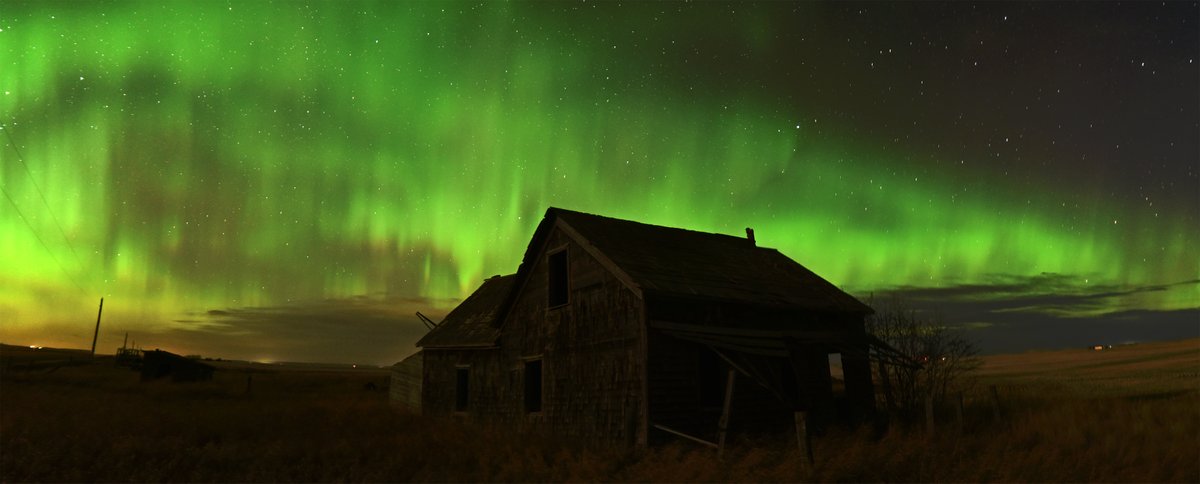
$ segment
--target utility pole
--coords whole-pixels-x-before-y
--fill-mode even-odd
[[[96,345],[103,307],[103,303],[104,299],[101,298],[98,312],[96,325],[94,335],[91,351],[92,358],[93,356],[94,358]]]

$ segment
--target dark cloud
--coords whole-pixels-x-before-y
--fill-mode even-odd
[[[1194,306],[1165,310],[1151,310],[1136,306],[1137,297],[1166,295],[1173,291],[1194,291],[1200,280],[1126,287],[1109,284],[1094,284],[1084,277],[1056,274],[1031,276],[992,275],[982,283],[935,287],[898,287],[878,292],[865,299],[878,310],[898,302],[967,331],[986,353],[1195,337],[1200,337],[1200,300]],[[416,350],[414,344],[427,330],[415,314],[417,310],[439,321],[457,301],[371,294],[335,299],[299,301],[286,305],[213,309],[176,319],[167,336],[183,351],[235,359],[391,364]]]
[[[414,344],[427,330],[415,314],[418,310],[438,321],[446,312],[445,307],[452,306],[456,301],[409,297],[391,297],[379,295],[358,295],[346,298],[304,301],[279,306],[214,309],[176,320],[168,338],[193,353],[200,352],[208,356],[238,359],[284,361],[304,361],[379,364],[391,364],[416,350]]]
[[[990,353],[1152,340],[1200,337],[1200,301],[1192,301],[1193,307],[1153,310],[1138,306],[1138,298],[1173,291],[1194,291],[1200,280],[1189,280],[1176,283],[1135,286],[1121,286],[1109,284],[1092,284],[1087,277],[1058,274],[1043,274],[1034,276],[992,275],[985,283],[956,285],[941,287],[897,287],[878,292],[867,298],[877,310],[900,304],[968,331],[984,351]]]

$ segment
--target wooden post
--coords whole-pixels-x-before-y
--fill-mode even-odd
[[[727,383],[724,398],[724,403],[721,417],[719,423],[718,454],[718,459],[722,458],[724,452],[731,407],[732,399],[736,376],[736,371],[732,368],[728,370],[727,379]]]
[[[811,470],[813,463],[813,456],[810,438],[807,427],[807,419],[806,412],[798,411],[794,413],[794,418],[799,451],[800,451],[802,463],[806,468]]]
[[[98,336],[98,332],[100,325],[104,299],[101,297],[100,301],[96,324],[95,328],[93,341],[91,349],[91,356],[94,357],[97,340]]]
[[[935,428],[933,402],[933,398],[932,394],[926,395],[925,404],[926,431],[929,436],[931,436],[935,433]]]
[[[958,392],[957,397],[957,405],[955,406],[955,410],[957,433],[961,436],[964,432],[964,397],[962,392]]]

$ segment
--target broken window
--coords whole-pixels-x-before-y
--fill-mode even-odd
[[[454,410],[457,412],[466,412],[468,408],[469,398],[469,367],[456,367],[456,382],[455,405]]]
[[[532,413],[541,411],[542,407],[542,359],[526,360],[524,367],[524,402],[526,412]]]
[[[567,251],[565,248],[549,254],[548,259],[548,307],[555,307],[564,305],[568,303],[568,268]]]

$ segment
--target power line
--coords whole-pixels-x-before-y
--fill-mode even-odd
[[[62,226],[55,215],[38,183],[25,162],[21,153],[15,141],[12,137],[8,126],[0,126],[0,131],[4,132],[18,160],[27,174],[30,181],[38,194],[50,217],[58,229],[62,237],[72,254],[81,272],[83,271],[83,265],[81,260]]]
[[[66,276],[79,291],[86,294],[86,292],[71,275],[65,268],[37,232],[37,231],[23,214],[19,207],[2,185],[0,185],[0,191],[14,208],[18,215],[30,230],[41,245],[47,252]]]

